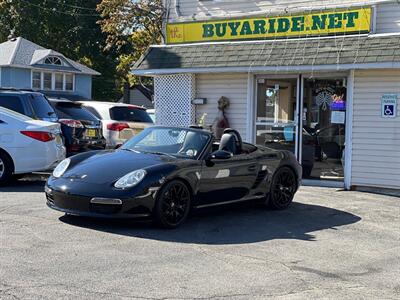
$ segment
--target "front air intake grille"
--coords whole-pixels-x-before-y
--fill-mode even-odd
[[[47,201],[51,204],[54,205],[54,199],[50,194],[46,194]]]
[[[90,211],[95,213],[104,214],[113,214],[118,213],[121,209],[121,205],[115,205],[93,204],[94,203],[90,204]]]
[[[267,174],[267,170],[261,170],[263,171],[259,171],[259,174],[258,172],[257,177],[254,184],[252,188],[253,189],[257,188],[265,178]]]

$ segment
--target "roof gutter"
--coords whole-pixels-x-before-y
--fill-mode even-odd
[[[98,76],[102,74],[96,71],[95,71],[91,73],[89,72],[75,71],[71,70],[55,69],[34,67],[34,66],[28,65],[8,64],[0,64],[0,67],[6,67],[23,69],[36,70],[46,71],[53,72],[69,73],[74,74],[89,75],[94,76]]]
[[[192,46],[219,45],[234,45],[241,44],[239,45],[254,44],[259,44],[268,43],[273,44],[277,42],[298,41],[326,40],[338,39],[338,36],[314,36],[312,37],[303,37],[286,39],[282,38],[276,39],[254,40],[233,40],[221,41],[197,42],[177,44],[167,44],[151,45],[149,49],[154,48],[171,48]],[[369,33],[357,34],[349,34],[340,37],[344,38],[365,37],[369,38],[394,37],[400,36],[400,32],[386,33],[373,34]]]
[[[323,65],[285,66],[275,66],[231,67],[195,68],[179,68],[163,69],[133,70],[131,74],[142,76],[155,76],[159,75],[182,74],[193,73],[197,74],[216,73],[250,73],[273,72],[298,72],[333,71],[363,70],[370,69],[400,69],[400,62],[383,62],[381,63],[351,64],[327,65]]]

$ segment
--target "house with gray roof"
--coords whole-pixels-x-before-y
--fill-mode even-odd
[[[45,48],[21,37],[16,38],[11,38],[7,41],[0,44],[0,87],[7,88],[30,89],[40,91],[49,96],[61,97],[73,100],[84,99],[91,99],[92,93],[92,76],[100,75],[100,73],[90,68],[72,60],[66,57],[62,54],[54,50]]]

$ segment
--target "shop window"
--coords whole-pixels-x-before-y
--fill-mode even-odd
[[[346,81],[342,79],[310,79],[305,81],[304,87],[303,112],[303,127],[314,139],[308,143],[303,137],[303,158],[306,157],[309,161],[313,160],[313,167],[308,176],[313,179],[334,180],[343,180],[344,176],[344,167],[346,112]]]
[[[258,91],[256,123],[256,143],[262,145],[275,149],[284,150],[295,151],[295,139],[296,125],[294,121],[294,117],[296,105],[296,97],[297,79],[265,79],[259,78],[257,91]]]

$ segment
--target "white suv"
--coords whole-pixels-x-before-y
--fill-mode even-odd
[[[53,123],[45,121],[34,120],[26,116],[2,107],[0,107],[0,185],[7,183],[14,174],[21,174],[39,171],[44,171],[53,168],[59,162],[65,158],[66,152],[62,142],[60,126],[58,123]]]
[[[106,138],[107,148],[115,148],[120,146],[127,140],[139,133],[145,128],[153,125],[153,121],[146,111],[146,108],[128,104],[110,102],[90,101],[81,101],[84,107],[92,113],[102,121],[103,131],[103,136]]]

